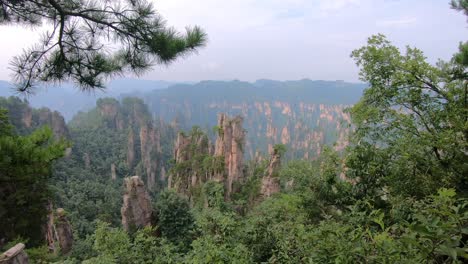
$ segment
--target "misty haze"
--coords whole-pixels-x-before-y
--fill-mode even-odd
[[[241,0],[237,1],[139,0],[0,0],[0,219],[0,264],[48,263],[376,263],[464,263],[468,262],[468,0],[310,0]]]

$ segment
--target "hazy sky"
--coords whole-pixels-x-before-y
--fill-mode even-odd
[[[415,46],[423,50],[428,58],[433,62],[439,58],[448,59],[456,50],[459,42],[468,39],[468,23],[463,15],[450,9],[448,4],[449,0],[199,0],[156,0],[155,5],[161,14],[168,20],[168,24],[182,30],[187,25],[198,25],[204,28],[209,36],[209,44],[198,53],[179,60],[167,67],[158,66],[141,78],[162,80],[191,81],[211,79],[225,80],[230,79],[237,79],[250,81],[263,78],[286,80],[308,78],[312,79],[358,81],[357,69],[349,56],[352,50],[365,44],[367,38],[372,34],[383,33],[400,48],[408,45]],[[0,26],[0,79],[8,80],[11,73],[8,69],[8,61],[15,55],[38,39],[37,32],[22,28],[7,26]]]

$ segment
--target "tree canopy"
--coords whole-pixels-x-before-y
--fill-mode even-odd
[[[31,92],[35,84],[43,82],[50,83],[65,81],[71,81],[84,90],[104,87],[104,82],[107,78],[127,72],[139,74],[148,69],[156,63],[168,64],[179,57],[195,51],[206,43],[207,38],[205,33],[199,26],[187,27],[183,34],[168,26],[164,20],[156,11],[152,3],[145,0],[88,1],[76,0],[34,0],[30,1],[20,0],[0,0],[0,24],[18,24],[31,26],[46,25],[49,29],[43,36],[41,41],[13,59],[14,80],[19,91],[26,92]]]

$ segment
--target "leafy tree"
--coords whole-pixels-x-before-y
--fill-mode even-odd
[[[302,232],[308,218],[302,199],[299,195],[289,194],[282,194],[276,197],[268,199],[259,205],[250,212],[241,229],[241,237],[245,244],[249,246],[253,253],[253,260],[258,263],[265,262],[275,259],[281,264],[286,255],[292,256],[298,253],[299,239],[297,239],[298,232]],[[276,254],[284,255],[281,257]]]
[[[187,27],[185,34],[181,34],[171,27],[167,27],[165,22],[157,12],[152,4],[146,0],[90,1],[68,0],[63,1],[51,0],[44,1],[40,0],[24,1],[1,0],[0,5],[0,24],[24,24],[30,26],[36,26],[46,23],[51,28],[37,44],[13,60],[15,82],[19,85],[17,90],[29,92],[36,83],[43,82],[72,81],[83,89],[104,88],[104,79],[129,71],[138,74],[147,69],[155,63],[168,63],[183,55],[194,51],[206,43],[206,34],[198,27]],[[111,51],[106,47],[111,43],[118,43],[116,51]]]
[[[163,237],[177,245],[180,244],[181,247],[187,248],[191,243],[193,235],[194,223],[194,219],[190,211],[188,200],[182,197],[173,191],[169,190],[161,192],[157,200],[155,210],[158,221],[158,229]]]
[[[224,263],[228,263],[243,264],[252,263],[251,254],[246,246],[239,244],[231,244],[219,243],[210,237],[203,237],[193,242],[193,250],[186,256],[184,264],[185,263],[208,264],[215,263],[219,264]]]
[[[154,230],[149,227],[139,230],[132,236],[127,233],[121,228],[113,228],[103,222],[99,222],[94,237],[94,250],[98,251],[98,256],[85,261],[82,263],[120,263],[124,264],[139,263],[163,264],[168,263],[181,263],[181,256],[176,252],[176,247],[166,240],[159,238],[153,236]]]
[[[450,2],[452,8],[459,11],[463,11],[465,15],[467,15],[468,17],[468,1],[466,0],[452,0],[451,3]]]
[[[287,148],[286,145],[282,144],[276,144],[275,146],[274,144],[273,150],[275,154],[282,156],[287,152]]]
[[[364,192],[387,189],[388,192],[420,197],[433,193],[442,186],[457,188],[462,193],[467,193],[468,187],[466,180],[468,169],[466,164],[468,144],[466,94],[467,80],[458,78],[461,71],[466,73],[466,66],[460,65],[453,60],[449,62],[440,62],[435,66],[429,64],[419,49],[407,47],[404,54],[381,34],[369,38],[367,45],[352,52],[352,56],[361,69],[360,76],[362,80],[368,82],[370,86],[365,92],[360,102],[350,110],[356,128],[353,147],[347,164],[349,168],[347,174],[368,186]]]
[[[0,217],[2,220],[0,227],[0,236],[9,240],[13,239],[18,236],[26,238],[33,244],[35,244],[42,240],[41,227],[44,222],[47,213],[46,205],[50,197],[50,190],[47,183],[51,175],[52,165],[54,161],[63,156],[66,145],[64,142],[55,142],[52,138],[52,133],[50,129],[46,127],[37,130],[28,136],[20,136],[16,135],[11,131],[11,127],[6,116],[6,112],[2,109],[0,113],[0,154]]]
[[[10,124],[8,116],[8,112],[6,109],[0,108],[0,135],[4,136],[8,136],[12,134],[12,132],[13,126]]]

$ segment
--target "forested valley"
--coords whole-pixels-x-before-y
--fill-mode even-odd
[[[467,263],[468,257],[468,42],[460,43],[458,52],[448,61],[428,62],[422,51],[414,47],[398,48],[384,34],[370,36],[366,45],[354,50],[351,55],[359,70],[362,84],[306,80],[285,82],[261,80],[252,83],[236,81],[208,81],[192,84],[177,84],[136,95],[128,94],[97,99],[94,106],[78,112],[68,120],[59,111],[33,107],[21,96],[0,97],[0,250],[0,263],[10,263],[15,257],[29,259],[29,263],[405,263]],[[64,75],[84,89],[101,86],[99,74],[111,74],[128,67],[134,70],[145,65],[144,58],[134,57],[111,63],[102,58],[89,62],[97,73],[88,75],[75,67],[72,56],[58,55],[42,65],[51,72],[23,77],[20,89],[33,89],[32,80],[61,81]],[[159,38],[177,43],[166,53],[137,37],[136,51],[152,52],[169,61],[184,52],[202,44],[202,32],[196,27],[183,40],[160,32]],[[452,8],[468,15],[468,1],[452,1]],[[62,15],[79,16],[85,13],[57,9]]]

